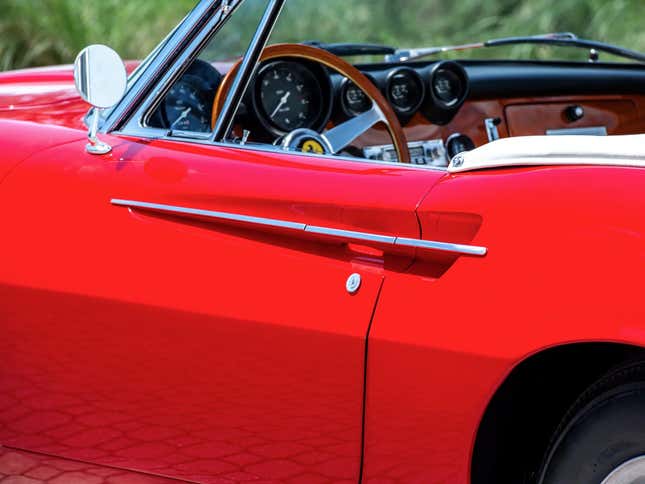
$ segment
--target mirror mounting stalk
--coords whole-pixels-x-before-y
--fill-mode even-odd
[[[115,51],[104,45],[90,45],[82,50],[77,57],[74,64],[74,76],[76,88],[82,99],[93,106],[92,118],[88,134],[89,143],[85,146],[88,153],[100,155],[110,153],[112,147],[98,139],[97,134],[102,109],[113,107],[123,96],[126,90],[127,76],[124,63]]]
[[[88,142],[86,146],[86,151],[91,154],[95,154],[100,155],[109,153],[112,149],[112,147],[98,138],[97,135],[101,109],[95,106],[92,113],[92,119],[88,134]]]

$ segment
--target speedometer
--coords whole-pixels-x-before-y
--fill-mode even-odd
[[[320,83],[312,71],[300,63],[280,60],[265,65],[259,72],[256,83],[259,99],[258,106],[261,112],[261,119],[267,122],[273,130],[283,134],[299,128],[306,128],[313,129],[321,116],[324,94]]]
[[[209,131],[210,123],[211,103],[198,88],[195,82],[191,82],[191,76],[185,76],[171,88],[165,100],[165,112],[170,130],[191,131],[200,132]]]
[[[210,64],[197,58],[188,68],[186,72],[179,78],[169,90],[163,100],[147,121],[148,126],[174,131],[209,132],[211,128],[212,106],[215,93],[221,81],[221,74]]]

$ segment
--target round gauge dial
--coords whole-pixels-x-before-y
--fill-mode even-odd
[[[342,97],[341,101],[344,109],[348,115],[353,116],[366,112],[372,107],[372,102],[366,94],[351,81],[347,80],[343,86],[341,95]]]
[[[423,108],[423,112],[429,121],[435,124],[444,125],[450,122],[458,112],[461,107],[469,95],[469,78],[465,69],[459,64],[453,61],[439,61],[428,67],[428,96]]]
[[[439,69],[433,79],[432,88],[435,96],[448,106],[452,105],[458,102],[461,98],[463,89],[461,80],[457,74],[445,69]]]
[[[323,94],[320,84],[312,72],[304,66],[298,63],[287,61],[276,61],[265,66],[258,75],[257,84],[259,91],[259,106],[263,112],[264,116],[275,128],[285,133],[300,128],[311,128],[315,125],[321,114]]]
[[[186,131],[205,132],[210,130],[210,117],[211,105],[207,100],[200,89],[195,86],[190,80],[190,76],[185,76],[172,87],[168,93],[164,101],[165,113],[169,129],[174,130]]]
[[[400,69],[392,74],[388,80],[387,91],[387,96],[389,101],[398,112],[403,113],[409,113],[417,109],[423,101],[424,90],[422,81],[416,72],[410,69]]]
[[[455,133],[448,138],[446,142],[446,148],[448,155],[449,159],[451,159],[457,155],[457,154],[475,149],[475,145],[473,141],[469,136],[458,133]]]

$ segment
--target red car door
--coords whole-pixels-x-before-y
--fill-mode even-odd
[[[384,267],[405,269],[409,256],[384,254],[377,244],[343,243],[335,229],[418,238],[420,234],[414,208],[443,173],[402,165],[387,165],[167,141],[142,142],[106,136],[115,149],[107,156],[86,155],[82,141],[47,150],[25,162],[6,179],[0,191],[2,214],[3,249],[0,264],[0,308],[3,364],[0,370],[0,443],[6,446],[203,482],[256,480],[305,482],[357,480],[360,466],[366,333],[378,298]],[[305,225],[334,229],[308,237],[298,228]],[[282,227],[265,221],[286,222]]]

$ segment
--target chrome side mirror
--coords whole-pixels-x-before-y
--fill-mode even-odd
[[[97,138],[98,124],[101,110],[109,108],[118,103],[125,93],[127,77],[124,63],[115,51],[105,45],[90,45],[82,50],[76,58],[74,65],[74,76],[76,88],[82,98],[94,107],[91,123],[88,135],[89,142],[86,146],[87,152],[93,154],[105,154],[111,151],[112,147]]]

